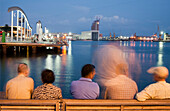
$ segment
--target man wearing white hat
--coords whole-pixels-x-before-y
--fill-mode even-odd
[[[168,77],[169,73],[168,69],[165,67],[151,67],[151,68],[147,70],[147,72],[153,74],[154,78],[154,81],[155,79],[156,83],[151,84],[148,86],[143,90],[141,92],[137,93],[136,98],[139,101],[145,101],[147,99],[165,99],[170,98],[170,84],[166,82],[166,78]]]

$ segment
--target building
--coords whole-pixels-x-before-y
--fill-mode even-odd
[[[85,31],[81,32],[80,39],[85,40],[89,40],[98,41],[99,39],[99,20],[95,20],[92,24],[91,29],[91,31]]]
[[[43,32],[41,21],[39,20],[36,24],[36,33],[38,36],[38,40],[41,41],[42,40]]]
[[[88,40],[92,40],[92,35],[91,31],[83,31],[82,33],[81,31],[80,39]]]
[[[96,20],[92,23],[91,30],[98,30],[99,32],[99,20]]]
[[[158,40],[157,36],[134,36],[136,37],[132,36],[128,39],[130,40],[141,41],[155,41],[153,40],[157,41]]]
[[[97,41],[99,40],[99,20],[95,20],[92,24],[91,29],[91,36],[92,40]]]
[[[164,40],[170,40],[170,35],[168,33],[164,33]]]

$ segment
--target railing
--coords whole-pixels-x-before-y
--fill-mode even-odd
[[[13,100],[1,99],[0,102],[0,111],[45,111],[43,110],[50,111],[170,111],[170,100],[148,100],[144,102],[139,102],[136,100],[104,100],[100,99],[94,100],[80,100],[72,99],[54,100]]]

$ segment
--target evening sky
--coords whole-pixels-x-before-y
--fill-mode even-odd
[[[81,33],[81,31],[89,31],[91,27],[92,22],[98,17],[100,18],[100,33],[103,33],[103,35],[109,35],[110,31],[111,33],[115,32],[117,36],[120,35],[125,35],[130,36],[135,33],[138,35],[152,35],[158,31],[158,27],[165,32],[170,33],[170,11],[169,7],[170,3],[170,0],[0,0],[0,26],[4,26],[6,24],[10,25],[10,19],[11,14],[7,12],[9,7],[17,6],[21,8],[26,14],[31,25],[33,29],[33,33],[35,33],[36,28],[36,22],[41,21],[44,30],[45,25],[49,31],[53,33],[56,32],[65,32]]]

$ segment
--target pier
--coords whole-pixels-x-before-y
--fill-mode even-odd
[[[60,48],[64,45],[62,44],[53,44],[37,43],[0,43],[0,51],[4,53],[2,54],[6,54],[8,52],[12,53],[15,52],[20,52],[18,53],[27,52],[36,53],[38,51],[45,52],[49,50],[56,52],[60,51]]]

